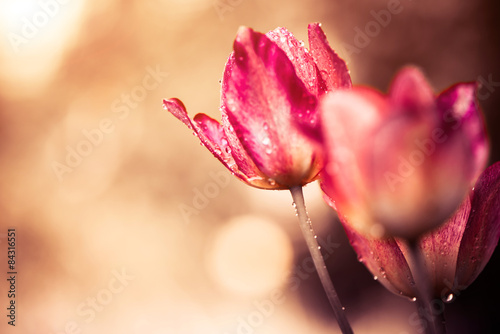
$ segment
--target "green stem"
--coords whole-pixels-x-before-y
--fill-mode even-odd
[[[338,323],[343,334],[352,334],[353,331],[348,321],[335,289],[327,271],[319,245],[310,220],[307,213],[304,200],[302,188],[301,186],[297,186],[290,189],[295,206],[299,221],[299,224],[308,247],[316,269]]]

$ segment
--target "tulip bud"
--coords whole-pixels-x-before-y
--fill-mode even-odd
[[[457,208],[466,195],[487,160],[488,147],[483,121],[476,102],[474,83],[460,83],[435,97],[421,72],[417,68],[409,67],[402,70],[392,83],[389,94],[385,95],[368,88],[356,87],[348,91],[337,91],[327,95],[321,101],[321,110],[326,163],[322,180],[322,188],[341,214],[360,232],[378,237],[384,234],[413,239],[443,223]]]

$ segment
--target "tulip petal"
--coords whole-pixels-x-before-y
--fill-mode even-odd
[[[500,162],[497,162],[485,170],[480,176],[474,188],[471,203],[471,211],[462,239],[458,255],[456,279],[457,288],[462,289],[468,286],[474,281],[484,268],[491,257],[498,243],[500,236]]]
[[[204,114],[197,114],[193,120],[190,119],[182,102],[175,98],[162,101],[165,108],[190,128],[199,139],[203,145],[235,175],[245,182],[256,187],[269,187],[268,183],[261,173],[247,156],[237,155],[238,161],[234,159],[233,147],[237,147],[239,143],[235,143],[226,135],[222,125],[215,120]]]
[[[265,35],[254,31],[249,28],[241,27],[234,44],[234,52],[228,61],[224,75],[222,89],[222,106],[225,110],[237,136],[248,154],[262,172],[280,184],[289,186],[311,182],[310,176],[316,176],[319,166],[314,162],[319,155],[315,153],[315,149],[295,127],[294,119],[307,114],[316,112],[317,98],[310,93],[295,72],[294,66],[283,51]]]
[[[318,96],[320,92],[318,82],[319,71],[312,57],[304,46],[304,43],[299,41],[285,28],[280,27],[267,33],[266,36],[277,45],[280,49],[284,51],[294,67],[297,75],[305,85],[311,94]]]
[[[444,299],[447,297],[452,290],[456,271],[457,258],[462,237],[469,216],[471,205],[469,196],[468,195],[451,218],[446,221],[443,225],[427,234],[422,237],[419,243],[419,246],[424,255],[427,269],[434,288],[434,297]]]
[[[324,96],[320,105],[324,140],[323,145],[327,163],[324,168],[324,175],[321,185],[324,192],[334,201],[337,208],[349,217],[350,224],[359,229],[363,226],[368,226],[367,217],[368,212],[359,209],[367,206],[366,199],[365,175],[368,164],[365,159],[368,155],[374,129],[377,128],[382,119],[381,115],[387,107],[382,95],[369,89],[357,88],[356,90],[336,91]]]
[[[488,159],[489,145],[483,118],[480,111],[476,98],[476,91],[477,87],[476,83],[460,83],[451,87],[440,94],[437,99],[437,105],[443,120],[443,128],[446,128],[446,133],[448,137],[457,136],[464,137],[466,142],[470,147],[469,161],[468,164],[472,165],[471,170],[471,183],[473,184],[485,167]]]
[[[407,113],[411,113],[413,117],[418,116],[424,117],[424,120],[427,119],[431,126],[436,124],[437,118],[434,105],[435,104],[435,100],[433,91],[422,72],[417,68],[412,66],[408,66],[399,71],[391,84],[389,94],[393,111],[397,113],[402,112]]]
[[[410,298],[414,296],[413,288],[414,283],[409,266],[398,244],[394,238],[380,239],[376,239],[368,237],[363,234],[356,231],[349,223],[346,219],[339,214],[340,219],[352,246],[358,255],[358,258],[376,278],[382,284],[390,291],[398,295],[403,295]]]
[[[338,56],[331,48],[323,31],[319,23],[313,23],[308,25],[308,35],[310,51],[318,67],[324,86],[322,88],[323,92],[326,92],[341,88],[351,88],[351,79],[345,61]]]

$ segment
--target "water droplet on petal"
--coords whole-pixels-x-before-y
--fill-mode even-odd
[[[374,280],[378,280],[378,276],[374,276],[373,278]]]
[[[453,293],[451,293],[446,297],[445,301],[448,303],[452,302],[453,301],[455,297]]]
[[[270,185],[272,186],[276,185],[276,181],[274,179],[270,178],[267,180]]]
[[[270,143],[270,139],[271,138],[267,137],[263,139],[262,142],[263,145],[269,145]]]
[[[343,312],[345,309],[345,307],[342,307]]]
[[[418,299],[415,297],[414,297],[410,300],[413,302],[414,302]]]
[[[318,248],[319,251],[321,248],[321,246],[316,247]]]

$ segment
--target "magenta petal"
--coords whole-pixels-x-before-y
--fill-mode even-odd
[[[312,57],[304,46],[304,43],[299,41],[285,28],[276,28],[276,29],[267,33],[266,36],[277,45],[280,49],[284,51],[294,67],[297,75],[302,81],[310,92],[315,96],[319,95],[318,77],[319,71]]]
[[[474,281],[484,268],[492,255],[498,243],[500,236],[500,161],[487,168],[482,174],[474,187],[471,204],[471,211],[462,240],[458,256],[457,265],[456,282],[458,289],[463,289],[468,286]]]
[[[484,169],[488,159],[489,145],[486,133],[485,124],[476,99],[476,91],[477,87],[476,83],[460,83],[451,87],[439,95],[437,101],[437,105],[443,120],[443,127],[447,127],[447,132],[449,136],[462,136],[470,147],[470,152],[469,161],[472,165],[471,176],[471,182],[474,183],[478,176]]]
[[[193,124],[186,111],[186,109],[182,101],[176,98],[172,98],[167,100],[165,98],[163,101],[163,108],[167,110],[172,114],[178,119],[184,123],[188,128],[194,130]]]
[[[283,50],[263,34],[254,31],[249,28],[241,27],[234,44],[234,53],[228,61],[224,75],[222,90],[222,103],[236,134],[246,151],[261,171],[281,184],[290,185],[303,184],[307,175],[311,174],[311,168],[318,168],[312,161],[316,158],[312,146],[294,126],[294,119],[303,115],[316,112],[317,99],[306,88],[304,84],[296,74],[294,67]]]
[[[451,218],[446,221],[443,225],[422,237],[419,243],[422,251],[425,256],[426,264],[432,284],[434,288],[434,296],[438,298],[445,299],[452,290],[455,276],[457,259],[460,245],[469,215],[471,206],[470,198],[467,196],[458,209]]]
[[[229,169],[232,170],[230,165],[234,165],[234,161],[231,161],[231,155],[226,153],[222,148],[227,146],[227,141],[221,126],[217,121],[204,114],[199,114],[195,116],[194,121],[190,119],[183,103],[179,100],[175,98],[163,100],[164,109],[168,110],[172,114],[193,130],[195,135],[199,138],[203,145]],[[223,142],[225,139],[225,145]]]
[[[221,124],[215,120],[204,114],[197,114],[193,120],[190,119],[182,102],[175,98],[162,101],[165,108],[190,128],[208,150],[217,158],[236,176],[253,186],[263,188],[272,188],[260,172],[250,159],[246,156],[237,155],[238,161],[234,160],[232,147],[237,147],[240,143],[234,143],[232,139],[227,136]]]
[[[345,61],[340,58],[331,48],[323,31],[319,23],[313,23],[308,25],[308,35],[310,50],[318,68],[324,85],[323,90],[325,92],[334,90],[340,88],[351,88],[351,79]]]
[[[349,217],[351,224],[355,224],[356,228],[360,229],[360,224],[368,224],[367,218],[368,212],[359,208],[366,208],[368,204],[366,200],[366,179],[367,169],[373,163],[364,161],[371,149],[373,131],[378,127],[382,119],[382,113],[387,107],[382,95],[371,90],[360,88],[350,90],[336,91],[322,97],[320,108],[321,112],[324,141],[323,146],[326,158],[326,164],[324,168],[321,186],[323,190],[335,203],[337,208]]]
[[[369,238],[358,232],[343,218],[340,218],[352,246],[358,255],[358,259],[367,267],[374,277],[390,291],[398,295],[404,295],[408,297],[414,297],[413,288],[413,279],[407,262],[397,242],[393,238],[381,239],[375,239]]]
[[[437,122],[437,117],[435,107],[435,100],[433,91],[422,72],[416,67],[409,66],[404,68],[398,72],[391,85],[389,94],[392,106],[393,106],[393,112],[409,112],[416,116],[418,115],[428,119],[430,127]]]

